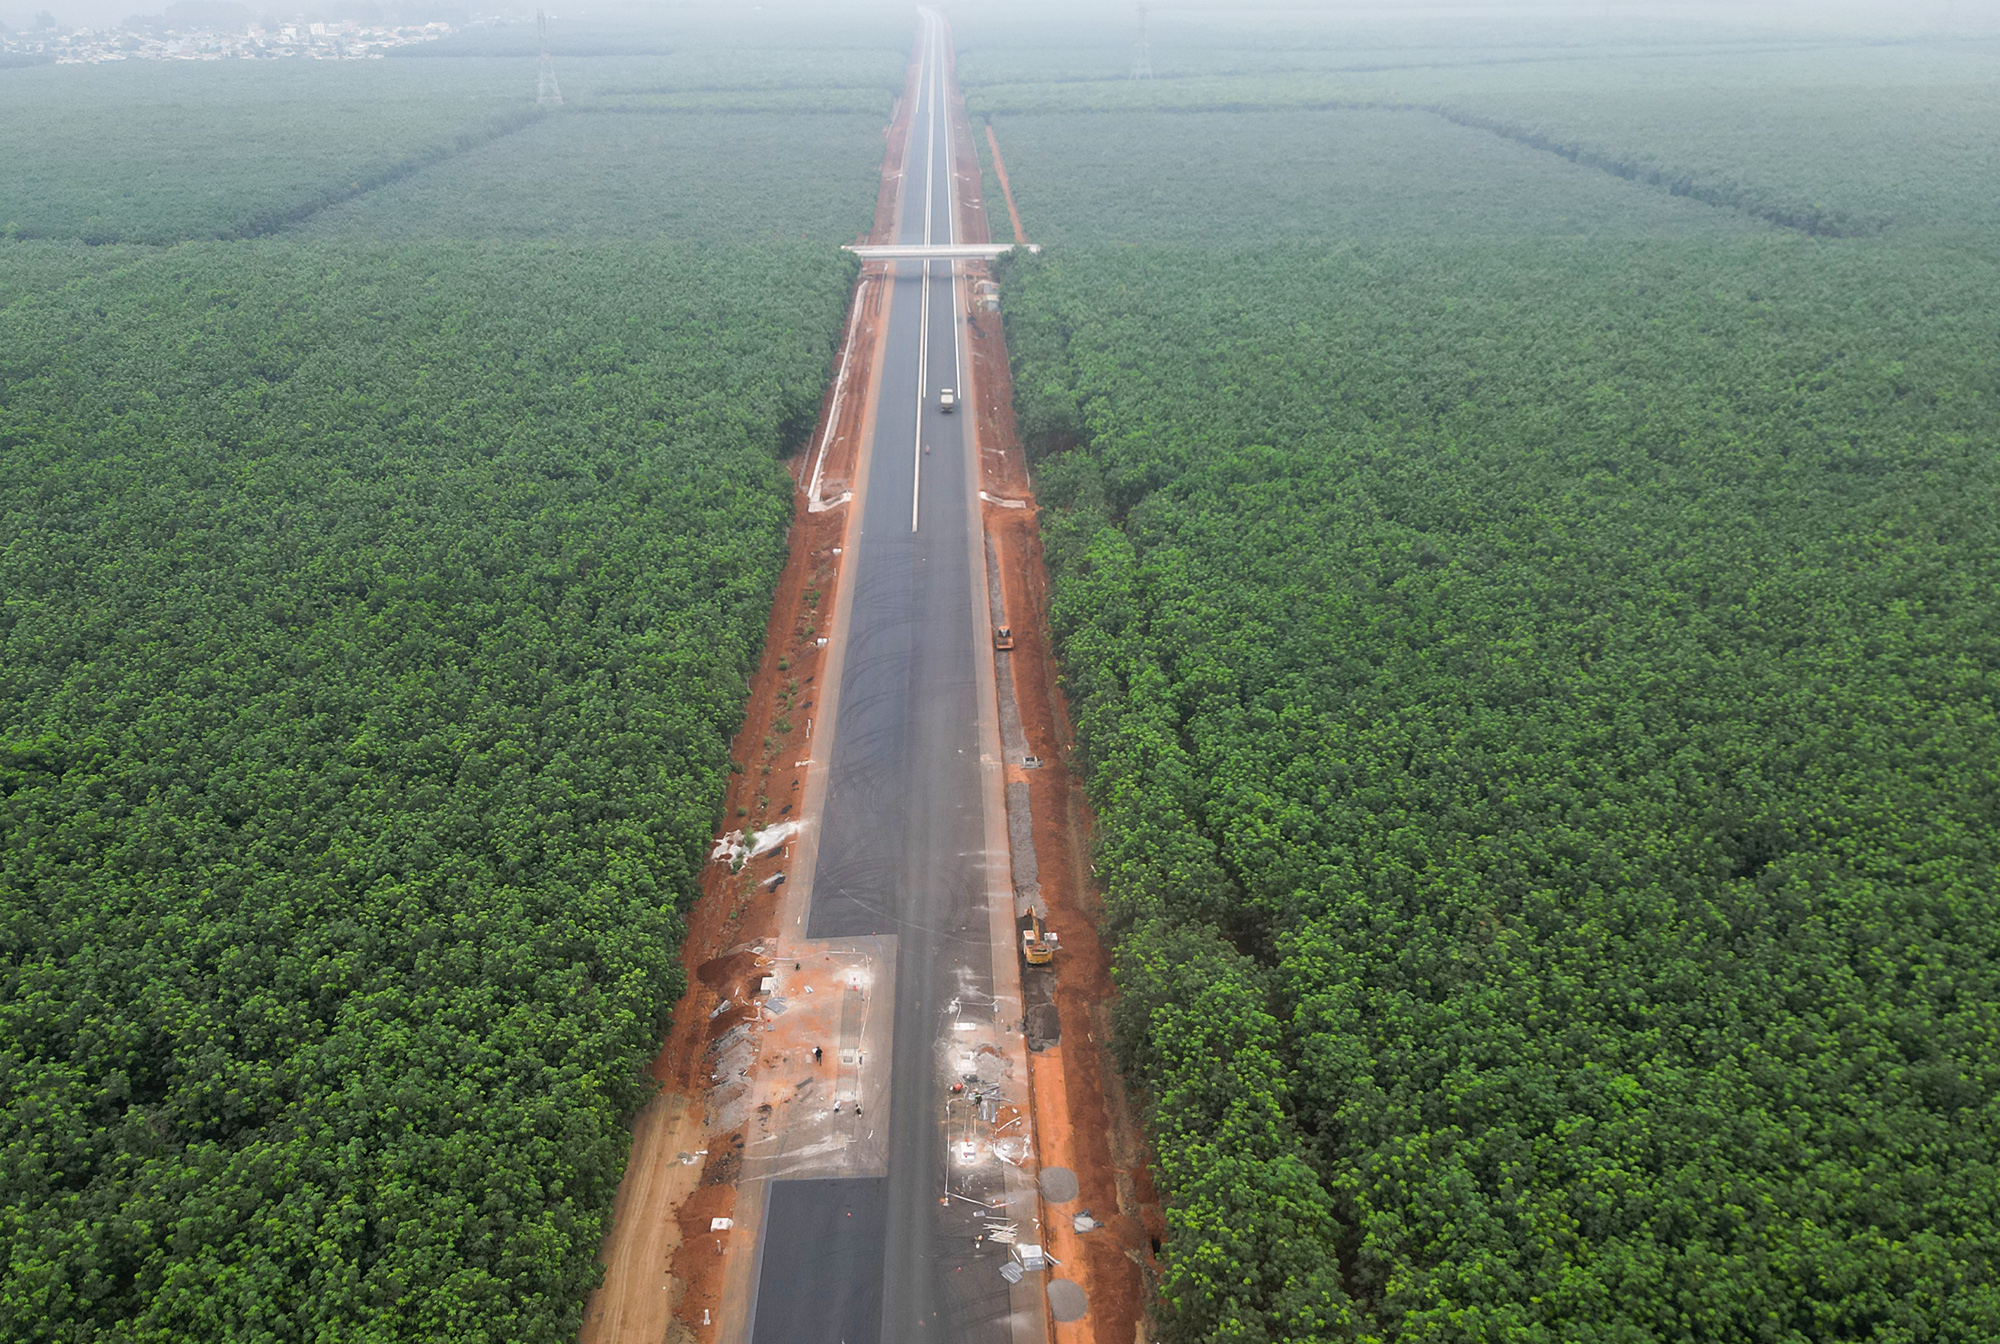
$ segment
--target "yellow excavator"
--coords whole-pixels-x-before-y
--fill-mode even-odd
[[[1047,930],[1040,912],[1031,912],[1030,925],[1022,930],[1024,958],[1030,966],[1045,966],[1051,964],[1057,947],[1057,935]]]

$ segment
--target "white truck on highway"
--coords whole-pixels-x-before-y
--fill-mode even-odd
[[[955,391],[948,387],[940,389],[939,400],[940,410],[944,413],[952,413],[956,403]]]

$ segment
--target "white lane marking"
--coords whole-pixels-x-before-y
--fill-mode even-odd
[[[911,529],[912,533],[918,532],[920,501],[924,386],[927,379],[927,349],[929,318],[929,263],[925,262],[920,294],[919,367],[913,438],[913,487]]]
[[[960,311],[960,263],[953,261],[952,268],[953,331],[955,389],[962,402],[965,390],[964,385]],[[956,243],[956,209],[955,142],[948,122],[945,143],[945,157],[947,201],[946,243]],[[934,21],[940,55],[942,57],[942,22]],[[948,99],[944,99],[947,117],[949,113]]]
[[[927,393],[930,263],[924,261],[920,292],[919,362],[913,436],[913,479],[911,533],[919,531],[921,488],[922,428],[924,401]],[[925,191],[924,244],[931,243],[933,222],[933,166],[935,159],[937,68],[933,52],[928,60],[926,105],[927,143],[924,176]]]

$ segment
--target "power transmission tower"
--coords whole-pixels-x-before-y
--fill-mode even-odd
[[[537,20],[539,44],[538,105],[563,106],[563,101],[553,68],[548,43],[548,21],[545,11],[537,10]]]
[[[1129,78],[1136,80],[1149,80],[1153,78],[1153,71],[1151,67],[1147,34],[1147,19],[1145,5],[1138,6],[1139,28],[1139,35]]]

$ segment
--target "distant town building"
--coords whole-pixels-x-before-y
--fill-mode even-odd
[[[129,20],[126,26],[105,29],[42,27],[23,32],[0,30],[0,54],[38,58],[57,64],[101,63],[131,59],[194,60],[255,59],[298,57],[317,59],[377,59],[394,48],[440,39],[454,31],[450,25],[435,21],[420,25],[370,25],[318,22],[307,25],[281,24],[273,35],[260,23],[249,23],[240,31],[175,24],[165,17],[148,20]]]

